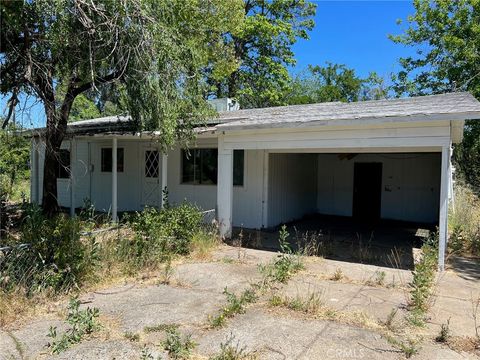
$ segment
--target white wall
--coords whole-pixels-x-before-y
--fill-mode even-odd
[[[379,162],[383,163],[382,176],[382,189],[381,212],[381,218],[419,222],[436,222],[438,218],[439,201],[440,169],[441,156],[437,153],[408,153],[404,154],[360,154],[349,160],[340,160],[337,154],[318,154],[318,182],[317,201],[318,213],[346,216],[352,216],[354,166],[354,162]]]
[[[269,160],[269,166],[268,183],[269,187],[268,200],[268,226],[271,227],[300,218],[305,215],[316,211],[316,196],[317,158],[315,154],[279,154],[271,153]]]
[[[233,192],[233,226],[251,228],[260,228],[262,225],[262,200],[263,178],[263,150],[250,150],[245,152],[244,163],[244,186],[235,186]],[[169,152],[168,157],[168,181],[169,201],[174,204],[178,204],[185,200],[190,201],[205,210],[215,209],[217,197],[217,185],[203,185],[181,184],[181,149],[177,148]],[[217,148],[217,138],[213,139],[198,139],[196,146],[200,148]]]

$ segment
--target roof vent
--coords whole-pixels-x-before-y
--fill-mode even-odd
[[[219,112],[230,111],[235,111],[240,109],[240,105],[239,102],[231,98],[219,98],[217,99],[211,99],[207,101]]]

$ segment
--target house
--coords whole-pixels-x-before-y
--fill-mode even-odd
[[[61,205],[72,209],[82,206],[84,199],[90,199],[98,210],[110,211],[115,221],[118,211],[139,210],[146,206],[162,206],[162,189],[168,188],[169,202],[178,203],[186,199],[205,209],[216,209],[221,235],[230,237],[233,226],[256,229],[267,228],[313,213],[353,216],[367,221],[378,218],[433,223],[438,224],[440,233],[439,266],[443,268],[447,233],[447,210],[452,181],[450,160],[452,145],[462,140],[464,120],[480,118],[480,103],[469,93],[446,94],[399,99],[344,103],[337,102],[256,109],[238,110],[235,103],[227,99],[216,101],[215,105],[229,111],[223,111],[205,127],[198,128],[196,141],[189,151],[178,147],[162,155],[155,140],[161,133],[136,133],[129,118],[112,117],[69,123],[67,139],[62,144],[61,161],[70,171],[60,168],[58,174],[58,200]],[[41,131],[32,140],[31,162],[32,166],[31,200],[38,203],[42,201],[43,145]]]

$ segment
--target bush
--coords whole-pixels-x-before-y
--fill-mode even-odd
[[[6,292],[22,286],[28,295],[44,289],[51,289],[55,292],[69,289],[75,285],[79,286],[92,272],[97,262],[97,245],[93,242],[82,242],[80,238],[80,230],[81,224],[78,219],[67,217],[61,214],[51,219],[45,218],[38,206],[32,205],[27,208],[20,233],[22,244],[15,243],[11,245],[11,250],[5,253],[0,261],[0,288]]]
[[[130,224],[135,233],[134,239],[123,239],[119,249],[119,256],[135,267],[144,267],[153,266],[168,259],[173,255],[185,255],[190,252],[192,240],[201,230],[202,214],[198,208],[189,204],[185,203],[179,206],[166,208],[161,210],[153,208],[145,208],[143,212],[138,212],[129,219]]]
[[[449,247],[450,251],[459,254],[470,254],[476,256],[480,256],[480,200],[470,188],[461,184],[455,187],[455,194],[454,203],[450,210],[449,217],[449,224],[450,232]]]

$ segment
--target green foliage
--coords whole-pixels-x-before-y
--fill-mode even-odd
[[[179,325],[177,324],[161,324],[153,326],[148,326],[144,327],[144,332],[148,333],[164,331],[171,331],[175,330],[179,328]]]
[[[327,62],[326,66],[314,66],[310,65],[306,74],[300,75],[293,79],[291,89],[286,95],[286,100],[288,104],[304,104],[335,101],[349,102],[363,100],[381,99],[388,97],[388,92],[383,79],[373,71],[367,78],[363,79],[356,75],[355,70],[349,68],[344,65]]]
[[[81,342],[84,337],[99,329],[100,326],[97,321],[99,314],[99,309],[86,307],[88,308],[80,311],[80,301],[76,298],[71,298],[69,304],[68,309],[68,313],[66,321],[70,326],[68,330],[60,336],[57,333],[57,327],[50,327],[49,333],[47,336],[51,338],[53,342],[49,343],[52,354],[57,354],[65,350],[74,344]]]
[[[409,306],[411,311],[408,319],[410,323],[416,326],[423,326],[425,315],[431,305],[430,300],[433,294],[438,258],[438,233],[436,233],[426,240],[422,247],[422,258],[415,264],[415,268],[412,272],[413,277],[411,283],[409,284],[410,292]]]
[[[246,108],[279,105],[285,104],[283,96],[285,90],[289,88],[289,80],[288,67],[296,64],[292,48],[298,39],[308,39],[308,33],[314,26],[314,17],[316,10],[316,5],[312,2],[304,0],[293,1],[279,0],[268,1],[256,0],[243,0],[244,21],[238,32],[224,37],[225,44],[234,49],[234,55],[239,68],[227,77],[221,77],[213,71],[207,71],[208,82],[211,86],[212,93],[219,97],[229,97],[238,98],[242,107]]]
[[[46,289],[50,289],[56,292],[69,289],[75,286],[80,286],[92,273],[98,262],[98,245],[93,241],[80,241],[80,228],[81,224],[79,220],[60,215],[50,219],[45,218],[38,206],[32,205],[26,209],[26,215],[21,228],[21,239],[23,246],[13,242],[11,251],[0,261],[0,288],[4,291],[11,291],[19,287],[23,287],[28,295]]]
[[[164,348],[168,353],[170,358],[175,359],[187,359],[191,356],[192,350],[196,347],[196,343],[191,339],[191,335],[187,335],[183,337],[177,329],[168,329],[166,332],[167,336],[162,344]]]
[[[227,288],[225,288],[223,293],[227,296],[227,304],[221,311],[218,315],[210,319],[210,323],[212,327],[219,327],[224,326],[227,319],[232,317],[236,314],[240,314],[245,312],[245,306],[256,301],[257,300],[257,296],[254,290],[250,289],[247,289],[242,292],[240,296],[237,296],[236,294],[229,292]]]
[[[418,95],[456,91],[470,91],[478,100],[480,97],[480,2],[476,0],[460,0],[456,1],[440,0],[414,0],[415,14],[408,17],[408,27],[403,34],[390,37],[394,42],[408,46],[413,46],[417,48],[417,56],[401,58],[400,63],[403,69],[394,76],[394,84],[393,88],[398,95],[406,94],[413,95]],[[480,191],[480,124],[476,121],[467,121],[465,128],[465,133],[463,143],[455,148],[454,157],[456,168],[460,170],[460,175],[471,185]]]
[[[146,208],[142,212],[138,212],[130,218],[129,222],[135,233],[133,239],[126,238],[122,239],[118,251],[121,259],[136,268],[154,266],[169,259],[173,255],[187,255],[190,251],[192,241],[201,230],[202,214],[198,208],[187,203],[181,205],[158,210],[154,208]]]
[[[29,141],[17,132],[22,130],[12,125],[7,128],[6,130],[0,129],[0,200],[3,199],[5,201],[11,197],[15,190],[15,186],[29,177],[28,163],[29,159]]]
[[[441,324],[441,329],[439,335],[434,339],[438,342],[445,343],[449,340],[451,336],[450,324],[450,320],[449,318],[446,322]]]
[[[259,270],[264,276],[264,282],[267,283],[276,282],[285,283],[296,273],[304,268],[302,261],[300,256],[292,251],[291,247],[287,240],[289,234],[284,224],[279,233],[279,243],[281,252],[275,260],[265,265],[259,265]]]
[[[448,245],[451,252],[458,254],[471,254],[475,256],[480,256],[480,200],[470,187],[457,183],[454,190],[454,201],[451,205],[448,219],[450,231]]]

